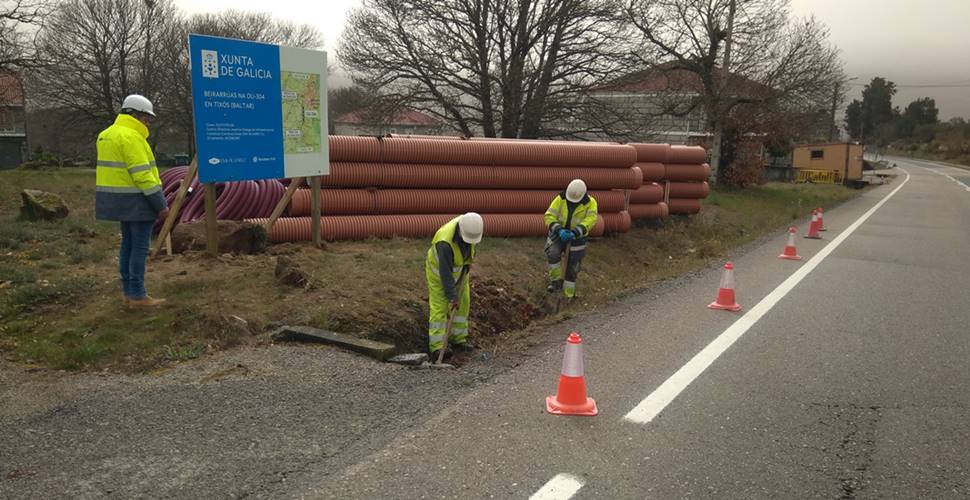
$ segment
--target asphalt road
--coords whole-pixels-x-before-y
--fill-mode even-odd
[[[749,310],[761,301],[756,316],[708,310],[704,306],[713,299],[721,272],[713,268],[662,294],[641,294],[568,326],[584,335],[587,384],[601,411],[597,417],[559,417],[545,413],[543,399],[555,390],[563,348],[551,349],[529,364],[496,377],[347,469],[303,476],[285,493],[292,498],[529,498],[609,498],[968,498],[970,492],[970,276],[965,271],[970,249],[970,192],[944,176],[958,174],[957,169],[897,159],[899,178],[825,214],[828,230],[821,241],[799,239],[799,251],[807,260],[795,262],[776,259],[784,244],[783,234],[736,257],[739,302]],[[634,423],[624,417],[727,329],[735,333],[744,332],[693,379],[648,423]]]
[[[786,238],[783,233],[738,251],[735,259],[741,314],[707,310],[719,283],[720,270],[713,268],[660,286],[562,324],[534,329],[534,339],[554,339],[526,356],[476,362],[455,371],[414,371],[329,349],[287,345],[220,353],[158,373],[135,376],[32,374],[0,364],[0,498],[528,498],[541,490],[545,498],[717,498],[967,498],[970,494],[970,298],[970,276],[965,272],[970,243],[970,194],[958,181],[967,171],[898,159],[900,177],[826,213],[824,241],[798,240],[803,262],[778,260]],[[556,390],[565,338],[571,330],[583,334],[588,387],[601,409],[597,417],[558,417],[545,413],[544,398]],[[656,391],[672,397],[649,422],[637,423],[623,418]],[[706,362],[680,387],[666,382],[697,355]],[[758,303],[757,318],[747,314]],[[721,343],[732,332],[734,344]]]

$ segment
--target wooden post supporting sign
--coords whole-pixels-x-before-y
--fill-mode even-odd
[[[204,186],[205,217],[207,248],[207,253],[212,256],[218,255],[218,233],[216,215],[216,189],[214,183],[206,183]]]
[[[277,219],[281,216],[283,212],[289,204],[295,192],[304,182],[304,178],[300,177],[298,178],[293,178],[283,196],[277,204],[272,213],[265,226],[265,230],[269,236],[272,232],[272,229]]]
[[[194,157],[182,181],[178,192],[169,211],[168,215],[159,234],[156,239],[151,252],[151,257],[154,258],[157,254],[166,240],[168,240],[189,188],[198,171],[197,159]]]
[[[311,179],[311,233],[313,245],[318,248],[321,246],[321,212],[320,208],[321,202],[321,176],[313,176]]]

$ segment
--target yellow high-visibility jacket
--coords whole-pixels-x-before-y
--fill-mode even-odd
[[[112,125],[99,134],[97,141],[96,196],[96,218],[104,220],[125,221],[154,221],[166,205],[155,158],[147,141],[149,131],[145,125],[130,115],[120,114]]]
[[[464,267],[471,264],[475,257],[476,245],[470,245],[469,257],[466,259],[456,239],[460,238],[458,230],[460,216],[454,218],[436,231],[426,257],[426,276],[428,280],[429,289],[440,291],[444,294],[445,280],[453,287],[459,278]],[[445,263],[439,262],[439,254],[437,249],[438,243],[447,243],[451,249],[451,262]],[[442,276],[442,264],[447,264],[448,275]]]
[[[597,221],[597,201],[587,193],[583,199],[576,203],[567,202],[564,192],[556,196],[545,213],[544,220],[551,233],[556,232],[560,229],[570,229],[578,232],[577,239],[585,238],[594,227]]]

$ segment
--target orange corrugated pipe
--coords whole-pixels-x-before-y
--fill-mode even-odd
[[[321,218],[321,236],[328,241],[365,239],[371,237],[387,238],[396,237],[429,238],[442,225],[458,215],[444,214],[437,215],[422,214],[418,215],[399,215],[327,216]],[[485,237],[545,236],[548,230],[541,214],[483,214]],[[284,242],[309,241],[311,237],[311,217],[281,217],[276,221],[268,239],[274,243]],[[600,236],[608,232],[624,232],[629,230],[631,224],[629,213],[621,212],[613,214],[601,214],[590,236]],[[248,222],[263,225],[268,219],[248,219]]]
[[[369,162],[380,161],[380,143],[379,139],[375,137],[339,136],[332,135],[328,137],[329,147],[329,155],[330,161],[356,162]]]
[[[543,213],[559,191],[515,190],[456,190],[414,189],[363,190],[355,189],[326,189],[321,191],[321,214],[330,215],[409,214],[457,213],[471,211],[482,213]],[[624,209],[625,199],[623,191],[589,191],[596,200],[600,211],[605,213],[618,212]],[[288,211],[291,216],[309,215],[311,197],[309,189],[300,189],[295,192]]]
[[[495,141],[410,140],[394,138],[383,139],[382,153],[385,162],[475,165],[489,164],[527,166],[597,167],[615,168],[630,167],[636,162],[636,151],[629,146],[588,143],[545,143],[537,141],[515,142]]]
[[[707,197],[710,193],[710,188],[707,182],[671,182],[669,185],[669,195],[671,198],[692,199],[702,199]]]
[[[528,139],[514,138],[492,137],[485,137],[473,136],[469,137],[463,136],[442,136],[414,134],[400,134],[391,133],[384,137],[393,138],[416,139],[438,139],[459,140],[480,141],[503,142],[530,142],[553,143],[565,143],[574,144],[578,143],[607,144],[615,145],[622,144],[617,142],[589,141],[576,141],[543,139]]]
[[[669,214],[695,214],[700,212],[701,208],[701,201],[697,199],[670,198],[668,202],[669,210]]]
[[[464,141],[449,139],[413,139],[394,137],[384,138],[340,136],[329,136],[331,161],[343,162],[421,163],[426,164],[539,166],[599,168],[624,168],[632,166],[636,161],[636,150],[627,145],[581,142],[521,141]]]
[[[666,163],[681,164],[690,164],[703,163],[707,161],[707,152],[703,147],[697,146],[686,146],[674,145],[669,148]]]
[[[649,204],[635,204],[631,203],[628,210],[632,219],[651,219],[664,218],[669,215],[669,209],[666,203],[662,202]]]
[[[641,170],[644,183],[664,180],[665,174],[665,168],[663,163],[647,162],[638,162],[635,166]]]
[[[604,223],[604,234],[625,233],[629,231],[632,225],[632,220],[628,211],[624,210],[616,214],[603,214],[601,218]]]
[[[573,167],[551,168],[530,168],[519,166],[491,166],[390,163],[385,164],[332,162],[330,175],[321,177],[324,186],[343,187],[447,188],[456,189],[561,189],[574,179],[583,179],[589,189],[598,190],[621,189],[635,189],[642,184],[642,175],[639,170],[630,168],[581,168]]]
[[[709,177],[711,172],[710,165],[706,164],[664,164],[665,170],[664,180],[679,182],[696,181],[706,181]]]
[[[440,136],[434,135],[412,134],[400,134],[392,133],[387,135],[384,137],[391,138],[409,139],[428,140],[465,140],[466,138],[462,136],[448,136],[444,135]]]
[[[654,182],[648,184],[644,184],[638,189],[631,191],[630,196],[630,204],[656,204],[664,199],[664,187]]]
[[[651,162],[660,163],[667,162],[670,148],[670,144],[656,144],[632,143],[629,144],[637,150],[637,162]]]

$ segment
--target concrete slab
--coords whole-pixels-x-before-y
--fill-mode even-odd
[[[430,359],[428,353],[410,353],[408,354],[403,354],[392,357],[388,359],[388,362],[406,365],[413,365],[411,366],[420,365]]]
[[[271,335],[275,341],[288,341],[312,343],[318,343],[335,346],[355,352],[383,361],[394,354],[395,346],[388,344],[370,340],[304,326],[283,326]]]

